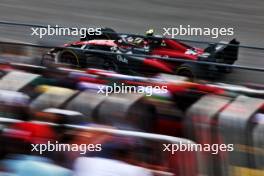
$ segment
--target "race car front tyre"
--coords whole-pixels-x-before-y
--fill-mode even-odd
[[[72,51],[62,51],[60,54],[59,58],[59,62],[63,63],[77,66],[78,64],[79,66],[78,56]]]

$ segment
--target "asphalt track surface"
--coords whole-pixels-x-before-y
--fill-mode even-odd
[[[176,27],[181,24],[184,25],[190,25],[193,27],[234,27],[234,37],[240,40],[242,44],[264,47],[264,0],[223,0],[219,1],[205,0],[200,1],[196,0],[95,0],[97,1],[84,0],[0,0],[0,17],[1,21],[8,21],[29,23],[57,25],[72,27],[100,27],[105,26],[113,28],[120,32],[143,34],[146,29],[151,28],[157,29],[158,33],[163,33],[163,27]],[[77,39],[69,37],[60,37],[46,38],[41,40],[36,37],[31,36],[31,30],[28,28],[20,27],[0,26],[0,40],[11,40],[27,42],[54,42],[61,43]],[[220,81],[234,82],[239,83],[264,83],[264,73],[239,70],[235,70],[234,72],[224,77]],[[238,64],[250,66],[264,67],[264,51],[244,49],[241,49],[240,52]],[[185,39],[194,39],[217,42],[223,40],[229,40],[233,37],[228,37],[213,39],[209,37],[199,36],[184,36]]]

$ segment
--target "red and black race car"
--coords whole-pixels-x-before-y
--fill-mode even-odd
[[[203,65],[192,62],[187,62],[176,60],[178,59],[196,61],[205,61],[215,63],[234,64],[238,57],[239,42],[235,39],[231,40],[229,44],[212,44],[205,49],[193,47],[175,39],[165,39],[151,36],[141,37],[133,35],[118,35],[113,32],[109,36],[107,32],[99,36],[89,36],[78,41],[67,44],[62,47],[54,48],[44,55],[43,59],[43,63],[50,58],[50,55],[56,63],[63,63],[85,68],[96,68],[112,70],[122,73],[150,75],[158,73],[165,73],[176,74],[191,77],[195,77],[214,76],[222,73],[226,73],[230,71],[230,67],[210,65],[203,64]],[[172,58],[170,59],[156,58],[159,57]],[[94,50],[104,51],[101,53]]]

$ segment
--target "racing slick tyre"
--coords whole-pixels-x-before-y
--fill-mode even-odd
[[[66,64],[79,67],[83,67],[86,66],[85,59],[80,59],[82,58],[82,54],[78,53],[78,50],[77,52],[72,50],[66,50],[68,49],[60,51],[59,51],[56,56],[56,63],[59,63]]]
[[[181,64],[176,70],[175,72],[177,75],[187,77],[191,79],[191,80],[196,79],[194,78],[198,75],[195,74],[195,69],[193,65],[189,64]]]

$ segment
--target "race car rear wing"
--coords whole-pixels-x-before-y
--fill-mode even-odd
[[[238,59],[238,55],[240,42],[235,39],[232,39],[229,43],[225,42],[223,42],[216,44],[211,44],[206,48],[204,50],[205,54],[203,54],[200,58],[201,60],[212,61],[219,63],[231,64],[232,65]]]

